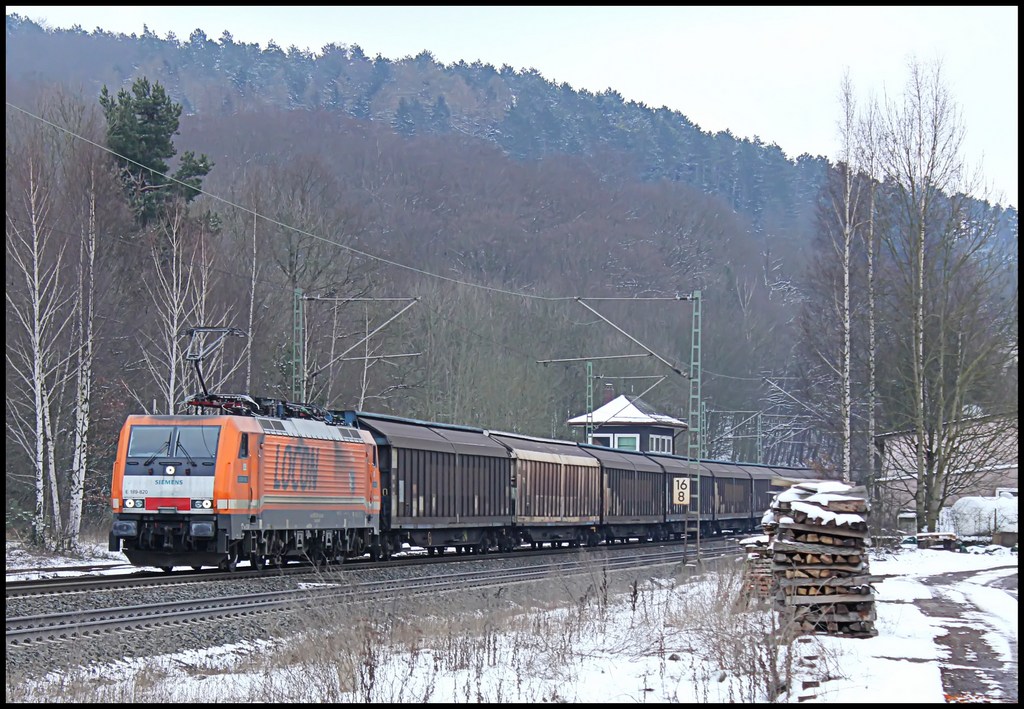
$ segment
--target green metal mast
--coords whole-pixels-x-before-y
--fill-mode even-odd
[[[587,417],[585,431],[585,443],[592,443],[592,438],[594,429],[593,424],[593,381],[593,363],[589,359],[586,363],[586,377],[587,381],[586,404]]]
[[[692,306],[691,357],[689,377],[690,381],[688,427],[688,445],[687,456],[696,470],[694,498],[691,503],[697,519],[696,546],[698,560],[700,555],[700,472],[699,461],[704,457],[701,394],[701,292],[697,289],[691,294]]]
[[[302,289],[296,288],[294,292],[293,315],[292,374],[292,402],[305,402],[304,383],[304,335]]]

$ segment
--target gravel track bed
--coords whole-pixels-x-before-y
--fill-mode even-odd
[[[176,653],[189,650],[270,640],[287,636],[310,623],[310,610],[302,610],[302,616],[278,611],[243,617],[137,629],[129,632],[98,635],[7,647],[6,662],[8,682],[14,677],[39,677],[61,669]],[[189,583],[162,588],[142,588],[55,595],[47,597],[11,599],[6,611],[8,617],[134,605],[296,589],[317,581],[315,574],[274,577],[269,574],[261,578]],[[432,613],[470,612],[481,609],[494,610],[496,606],[520,606],[543,600],[547,595],[557,599],[602,584],[606,579],[584,577],[576,580],[558,579],[556,583],[540,583],[506,589],[473,589],[430,599]],[[395,565],[379,569],[353,568],[342,571],[340,577],[354,582],[389,580],[435,576],[445,572],[435,565]],[[352,609],[353,617],[414,614],[422,611],[424,600],[391,599]],[[472,570],[537,565],[537,559],[478,559]],[[621,579],[629,574],[618,574],[610,581],[609,591],[625,589],[629,581]]]
[[[129,632],[87,636],[55,641],[6,646],[6,665],[8,674],[40,675],[58,668],[178,652],[189,649],[204,648],[269,638],[270,630],[277,631],[290,614],[264,613],[254,616],[139,629]],[[317,580],[316,574],[273,577],[269,574],[260,578],[190,583],[158,588],[148,587],[11,599],[6,606],[6,617],[13,617],[109,608],[298,589]],[[353,582],[415,577],[420,571],[413,567],[406,569],[397,566],[389,569],[361,569],[329,574],[332,579],[349,577]]]

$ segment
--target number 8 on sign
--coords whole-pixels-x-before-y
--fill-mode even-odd
[[[690,499],[689,480],[685,478],[678,478],[673,478],[673,500],[675,505],[688,505]]]

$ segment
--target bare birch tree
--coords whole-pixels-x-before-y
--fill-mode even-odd
[[[29,127],[13,139],[9,122],[6,158],[7,180],[6,225],[6,251],[8,270],[6,297],[8,319],[15,326],[8,334],[6,357],[9,375],[13,374],[14,390],[8,393],[8,431],[32,463],[35,501],[31,518],[32,542],[38,545],[54,545],[63,527],[54,441],[54,419],[50,409],[52,389],[60,385],[59,373],[65,362],[62,341],[71,322],[73,294],[61,278],[66,242],[54,227],[52,210],[59,196],[53,193],[56,182],[53,163],[47,160],[42,127]]]
[[[182,332],[196,325],[201,295],[200,288],[201,260],[208,255],[201,249],[201,239],[196,237],[194,220],[188,216],[186,205],[178,201],[166,212],[164,221],[149,232],[149,247],[152,269],[147,275],[151,280],[153,323],[142,323],[139,346],[143,361],[160,400],[152,411],[143,392],[133,391],[136,400],[143,409],[152,413],[175,414],[186,395],[187,369]]]
[[[866,219],[862,232],[865,247],[866,285],[867,348],[865,354],[867,373],[866,393],[866,466],[865,483],[870,494],[874,494],[874,484],[879,466],[876,438],[877,386],[877,345],[876,292],[875,273],[877,242],[875,231],[877,179],[877,151],[878,106],[875,100],[871,98],[859,124],[859,160],[868,180],[868,201]]]
[[[976,183],[969,175],[961,150],[965,129],[957,107],[943,81],[940,63],[926,68],[913,61],[903,98],[886,102],[878,147],[879,166],[886,186],[886,228],[881,232],[894,278],[890,286],[890,331],[897,339],[909,329],[908,358],[892,360],[887,408],[891,424],[909,423],[914,449],[912,476],[915,482],[915,503],[919,528],[933,530],[950,489],[950,474],[965,467],[955,461],[954,451],[963,449],[956,442],[964,430],[961,421],[989,407],[983,393],[989,388],[988,380],[1003,370],[1010,334],[1010,326],[999,304],[1002,262],[989,256],[996,236],[995,210],[970,195]]]
[[[833,200],[832,206],[839,228],[839,235],[833,234],[832,243],[840,263],[842,283],[837,306],[841,335],[841,351],[838,365],[840,381],[841,470],[842,480],[848,482],[851,475],[851,419],[852,415],[851,370],[851,313],[850,306],[851,272],[851,249],[858,223],[859,185],[855,146],[856,116],[852,85],[848,73],[843,79],[841,93],[842,116],[840,125],[841,155],[840,171],[842,175],[841,195],[839,201]]]

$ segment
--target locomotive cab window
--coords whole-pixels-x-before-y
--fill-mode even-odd
[[[219,439],[220,427],[216,426],[178,426],[177,431],[177,441],[175,447],[175,456],[187,456],[191,458],[201,458],[208,459],[215,458]]]
[[[148,457],[154,455],[168,454],[170,447],[170,441],[174,428],[170,426],[132,426],[127,453],[128,457]]]
[[[203,460],[208,461],[216,458],[220,430],[220,426],[158,426],[138,425],[131,428],[127,454],[128,458],[145,458],[147,465],[160,455],[174,459],[187,459],[191,461]]]

